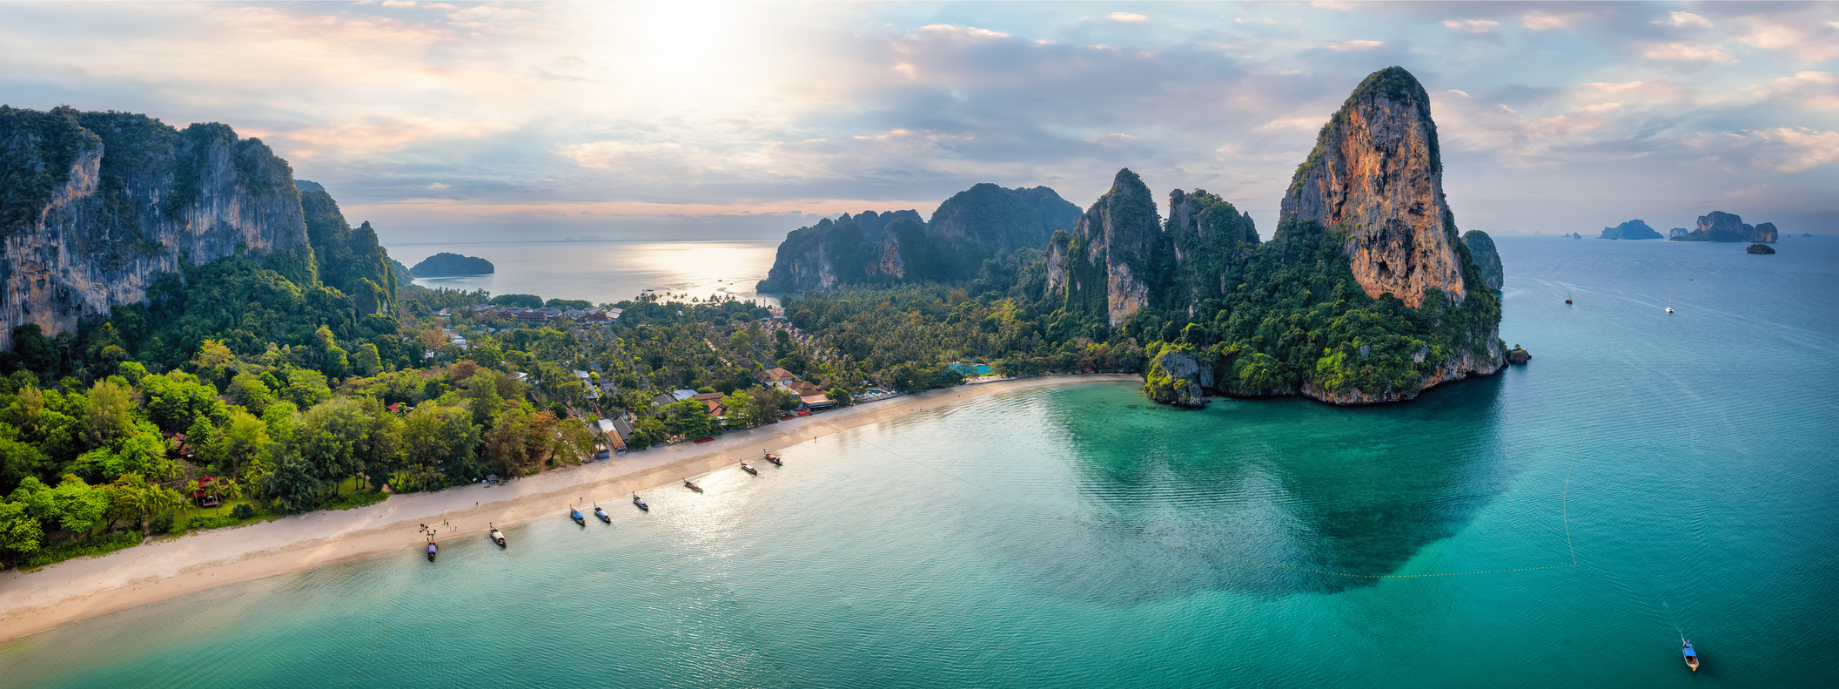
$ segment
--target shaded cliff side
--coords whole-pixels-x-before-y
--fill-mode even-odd
[[[1472,230],[1463,234],[1463,242],[1467,249],[1483,280],[1496,291],[1501,290],[1504,284],[1504,269],[1496,247],[1490,236],[1481,231]]]
[[[927,222],[912,210],[887,213],[865,212],[859,215],[820,220],[817,224],[795,230],[780,244],[769,276],[756,287],[761,292],[794,292],[853,284],[877,284],[908,281],[955,281],[976,278],[985,260],[1005,258],[1021,249],[1042,249],[1054,231],[1071,227],[1079,216],[1078,208],[1047,187],[1010,189],[987,183],[977,185],[944,201]]]
[[[62,107],[45,113],[0,106],[0,303],[0,347],[9,347],[13,327],[35,322],[46,334],[74,330],[80,320],[105,317],[114,305],[141,302],[151,281],[186,262],[195,265],[238,253],[260,254],[265,265],[298,283],[315,283],[318,275],[300,199],[288,165],[257,139],[241,139],[225,124],[194,124],[181,131],[140,114],[82,112]]]

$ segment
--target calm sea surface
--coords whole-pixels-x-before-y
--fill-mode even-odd
[[[1217,401],[1202,412],[1151,407],[1128,385],[1095,385],[993,397],[787,448],[785,469],[765,467],[757,480],[731,468],[702,480],[706,496],[674,488],[651,491],[649,516],[608,495],[615,523],[579,528],[563,515],[510,530],[508,552],[477,538],[447,542],[436,565],[415,551],[237,585],[82,623],[0,647],[0,683],[7,687],[372,686],[780,687],[1679,686],[1811,687],[1839,685],[1839,572],[1839,240],[1794,238],[1774,256],[1746,256],[1741,245],[1506,239],[1506,341],[1526,346],[1536,358],[1497,377],[1439,388],[1412,404],[1345,410],[1302,401]],[[1706,670],[1691,677],[1676,650],[1683,632],[1702,649]]]
[[[485,289],[495,295],[511,293],[535,294],[544,298],[583,299],[599,304],[632,299],[647,289],[701,299],[719,295],[777,303],[775,299],[755,294],[754,285],[765,277],[774,260],[778,240],[755,241],[620,241],[395,245],[387,247],[392,257],[410,267],[434,253],[449,252],[484,258],[494,263],[495,273],[489,276],[417,279],[417,285],[467,290]]]

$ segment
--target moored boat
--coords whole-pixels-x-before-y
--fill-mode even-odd
[[[578,525],[585,526],[585,519],[581,513],[576,509],[571,507],[570,514],[571,519],[577,523]]]
[[[1700,661],[1690,641],[1683,641],[1682,653],[1683,651],[1684,661],[1691,671],[1696,672],[1700,666]]]
[[[781,467],[783,466],[782,459],[778,456],[768,452],[764,454],[764,459],[769,462]]]
[[[640,497],[634,493],[632,496],[632,501],[635,506],[642,511],[648,512],[649,510],[648,504]]]
[[[758,476],[758,471],[748,463],[742,461],[740,468],[751,475]]]
[[[698,493],[702,493],[704,491],[695,483],[686,478],[682,480],[686,488]]]
[[[611,522],[610,516],[601,508],[597,505],[595,505],[594,510],[595,516],[606,524],[610,524]]]
[[[507,542],[502,532],[495,527],[495,525],[490,525],[490,529],[489,536],[492,541],[502,548],[507,546]]]
[[[435,561],[437,552],[437,546],[434,542],[430,541],[427,548],[427,553],[426,553],[428,561],[433,562]]]

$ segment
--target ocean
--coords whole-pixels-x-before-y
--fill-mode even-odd
[[[1532,352],[1531,364],[1429,391],[1414,403],[1341,409],[1301,400],[1215,401],[1202,411],[1154,407],[1132,385],[1096,384],[982,398],[785,448],[785,468],[764,466],[758,479],[728,468],[701,480],[704,496],[672,486],[648,492],[649,515],[606,495],[614,524],[577,526],[564,515],[510,529],[504,552],[481,537],[447,543],[433,565],[418,550],[235,585],[80,623],[0,647],[0,682],[8,687],[371,686],[845,687],[1588,686],[1835,686],[1839,681],[1831,630],[1839,593],[1839,239],[1788,239],[1774,256],[1745,255],[1742,245],[1500,238],[1507,276],[1503,338]],[[1701,650],[1705,669],[1691,676],[1677,650],[1684,635]]]
[[[495,273],[484,276],[415,279],[416,284],[432,288],[471,290],[484,289],[495,295],[516,293],[574,300],[583,299],[599,305],[632,299],[650,289],[684,301],[719,296],[777,304],[776,297],[756,293],[753,286],[766,275],[773,262],[779,240],[682,241],[608,241],[458,243],[454,244],[402,244],[386,246],[392,258],[410,267],[433,254],[447,252],[483,258],[494,263]]]

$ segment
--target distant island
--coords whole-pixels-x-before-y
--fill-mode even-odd
[[[1605,227],[1598,239],[1620,240],[1625,239],[1632,240],[1663,239],[1662,235],[1646,224],[1643,220],[1635,219],[1623,223],[1614,227]]]
[[[1754,242],[1759,243],[1772,243],[1778,241],[1778,230],[1774,224],[1766,222],[1754,226],[1743,223],[1740,216],[1719,211],[1714,211],[1697,219],[1697,228],[1691,231],[1681,234],[1679,228],[1668,238],[1672,241]]]
[[[409,271],[413,277],[447,277],[485,275],[494,274],[495,268],[492,263],[482,258],[459,255],[459,254],[443,252],[429,257],[418,263]]]

